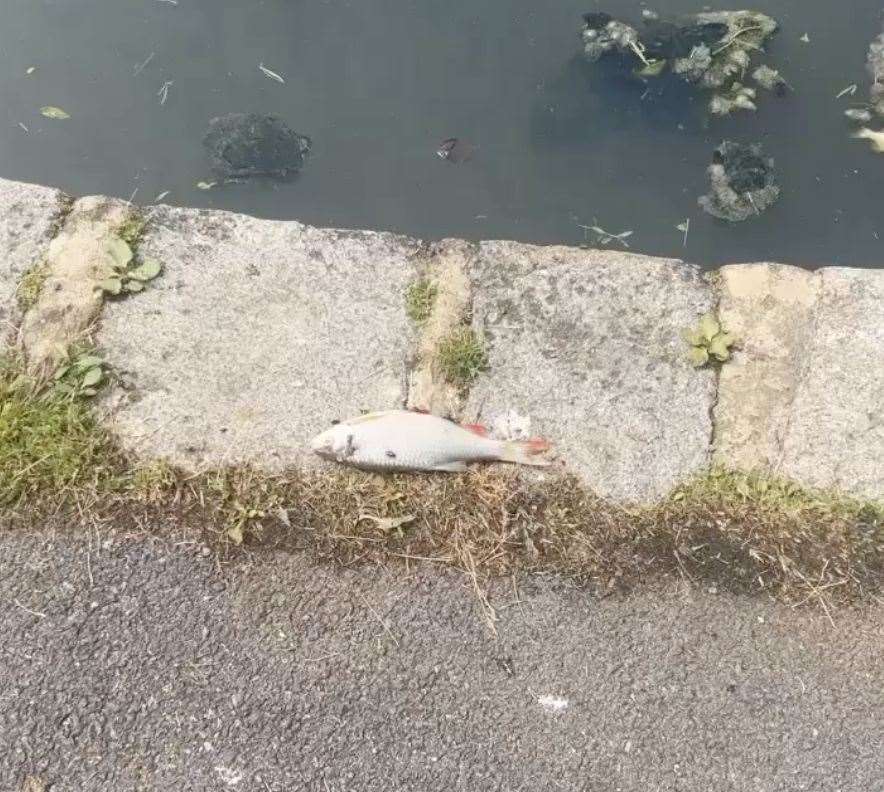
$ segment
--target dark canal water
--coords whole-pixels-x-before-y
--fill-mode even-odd
[[[750,7],[775,17],[782,24],[765,57],[795,88],[787,97],[761,96],[758,111],[709,122],[699,102],[677,88],[647,95],[580,60],[581,13],[599,9],[637,21],[643,6],[630,0],[445,0],[32,0],[3,0],[0,10],[0,176],[60,186],[73,194],[106,193],[148,204],[167,190],[166,203],[215,207],[320,225],[388,229],[428,237],[504,238],[574,244],[585,239],[580,224],[597,224],[612,232],[634,231],[629,243],[637,251],[679,256],[706,266],[730,260],[781,260],[809,266],[824,264],[879,266],[884,262],[884,157],[850,138],[851,125],[841,115],[849,100],[834,97],[854,81],[866,95],[865,53],[882,22],[881,0],[761,0]],[[196,183],[212,179],[201,142],[210,117],[231,112],[276,113],[315,142],[301,176],[283,183],[264,180],[200,190]],[[713,148],[725,138],[762,143],[776,161],[783,196],[764,216],[732,226],[701,213],[695,199],[707,189],[706,169]],[[454,135],[477,146],[472,160],[455,166],[434,155],[440,141]],[[666,0],[651,6],[663,15],[734,6],[721,2]],[[40,116],[43,105],[61,106],[72,118],[60,122]],[[285,78],[283,85],[258,70],[260,63]],[[676,225],[691,219],[686,248]],[[161,105],[158,92],[168,80],[168,99]]]

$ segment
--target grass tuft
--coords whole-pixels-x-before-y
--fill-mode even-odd
[[[73,491],[96,491],[107,488],[120,463],[120,459],[106,433],[97,425],[94,415],[82,399],[72,394],[64,394],[53,388],[25,376],[20,361],[7,357],[0,359],[0,506],[14,508],[43,501],[64,502]]]
[[[410,284],[406,294],[406,309],[408,317],[416,324],[421,325],[425,324],[430,317],[438,292],[437,287],[427,279],[422,279]]]
[[[488,365],[487,353],[484,346],[474,331],[470,328],[461,328],[455,331],[440,343],[438,353],[439,361],[443,374],[449,382],[460,387],[466,387],[470,385],[480,372],[486,369]]]
[[[130,473],[128,491],[138,501],[146,503],[160,503],[174,491],[179,481],[178,471],[165,460],[157,459],[135,467]]]

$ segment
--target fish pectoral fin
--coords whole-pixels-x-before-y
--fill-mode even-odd
[[[456,461],[437,465],[431,469],[435,471],[446,472],[466,472],[468,468],[466,463],[462,461]]]

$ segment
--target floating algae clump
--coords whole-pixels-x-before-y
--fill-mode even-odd
[[[778,71],[763,64],[750,71],[753,58],[778,28],[775,20],[757,11],[732,11],[702,12],[674,21],[645,16],[640,30],[603,12],[585,14],[582,35],[584,55],[592,63],[607,55],[616,54],[632,65],[635,75],[644,78],[655,78],[668,70],[687,82],[714,92],[710,100],[710,109],[714,114],[723,115],[738,109],[755,110],[754,89],[740,85],[744,75],[749,72],[759,86],[781,93],[788,85]]]
[[[710,192],[698,199],[699,205],[708,213],[718,218],[732,222],[739,222],[760,214],[777,200],[781,188],[775,183],[773,159],[764,156],[760,145],[746,146],[725,140],[714,152],[712,165],[708,168],[711,184]]]
[[[281,119],[276,116],[234,113],[212,119],[202,142],[210,157],[213,170],[224,178],[240,178],[263,175],[284,178],[299,171],[311,146],[310,138],[295,132]]]
[[[884,117],[884,33],[877,36],[871,43],[867,52],[866,67],[872,81],[869,91],[869,103],[847,109],[844,113],[847,118],[857,123],[866,124],[870,123],[874,117]],[[853,137],[869,140],[874,151],[880,153],[884,152],[884,132],[863,127]],[[855,83],[838,96],[856,93],[857,87]]]
[[[870,90],[870,101],[872,108],[877,115],[884,116],[884,32],[875,38],[870,45],[867,55],[866,67],[873,81]]]

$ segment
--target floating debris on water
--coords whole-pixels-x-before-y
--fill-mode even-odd
[[[884,131],[877,131],[864,127],[856,132],[853,137],[857,139],[867,140],[870,142],[872,150],[877,153],[884,153]]]
[[[62,120],[69,119],[71,116],[64,110],[58,107],[52,106],[45,106],[40,109],[41,114],[45,117],[57,120]]]
[[[168,196],[169,195],[171,191],[170,190],[166,190],[157,195],[154,200],[154,203],[158,203]]]
[[[753,80],[764,89],[774,92],[778,95],[783,96],[788,89],[789,85],[777,70],[773,69],[765,65],[761,65],[753,71],[752,76]]]
[[[872,112],[870,110],[862,108],[851,108],[844,111],[844,115],[851,120],[860,123],[868,123],[872,120],[873,116]]]
[[[719,116],[738,110],[755,110],[754,90],[741,85],[742,78],[750,69],[752,59],[779,27],[774,19],[758,12],[746,11],[706,11],[672,21],[644,15],[642,31],[601,11],[585,14],[582,36],[585,57],[592,63],[611,53],[622,58],[638,78],[656,78],[668,70],[685,81],[715,92],[710,101],[710,111]],[[762,64],[751,73],[758,84],[778,93],[783,92],[788,85],[778,71]]]
[[[18,125],[26,134],[29,133],[29,128],[23,123],[18,121]]]
[[[756,92],[753,88],[745,86],[736,81],[728,90],[713,96],[709,103],[709,111],[715,115],[726,115],[737,109],[753,111],[757,109],[755,102]]]
[[[203,143],[211,159],[212,170],[226,179],[264,175],[283,178],[300,170],[312,144],[309,137],[295,133],[282,118],[271,115],[233,113],[211,119]]]
[[[470,160],[476,148],[472,144],[455,137],[443,140],[436,152],[437,156],[452,163],[460,163]]]
[[[765,156],[760,145],[744,145],[725,140],[713,153],[713,162],[708,169],[711,183],[710,192],[697,200],[701,208],[715,217],[732,222],[740,222],[760,214],[776,201],[780,194],[780,187],[775,183],[774,160]]]
[[[844,111],[844,116],[853,122],[864,126],[853,134],[854,139],[869,140],[873,152],[884,153],[884,131],[873,130],[867,126],[876,117],[884,117],[884,32],[871,41],[867,52],[866,69],[872,81],[869,91],[869,99],[867,103],[858,104]],[[848,95],[854,96],[858,89],[855,82],[838,94],[837,98]]]
[[[854,83],[845,88],[836,95],[835,99],[840,99],[848,95],[852,96],[856,93],[858,89],[858,84]]]
[[[810,39],[809,34],[805,33],[800,37],[800,41],[804,43],[810,43]]]
[[[155,52],[151,52],[149,56],[141,63],[135,66],[133,76],[138,76],[150,63],[155,57]]]
[[[36,72],[37,68],[36,66],[31,66],[27,68],[26,72],[25,72],[27,76],[33,75]]]
[[[165,81],[157,93],[157,95],[159,98],[159,102],[161,106],[165,105],[166,101],[167,101],[170,87],[174,84],[174,81],[168,80],[170,81]]]
[[[258,67],[265,76],[282,84],[286,84],[284,78],[278,73],[267,68],[261,62]]]
[[[870,44],[867,54],[866,67],[868,72],[872,79],[869,96],[872,111],[879,116],[884,116],[884,33],[877,36]]]
[[[630,230],[617,233],[610,232],[597,225],[590,225],[578,224],[578,226],[584,230],[584,239],[588,241],[588,234],[592,233],[595,237],[594,241],[602,246],[606,246],[614,242],[620,243],[623,247],[628,249],[630,246],[626,240],[633,235],[634,231]]]
[[[690,226],[690,218],[686,218],[685,221],[677,225],[676,230],[684,233],[683,242],[683,247],[686,247],[687,243]]]
[[[197,188],[201,190],[209,190],[217,185],[217,181],[206,182],[208,181],[199,181],[196,185]]]

